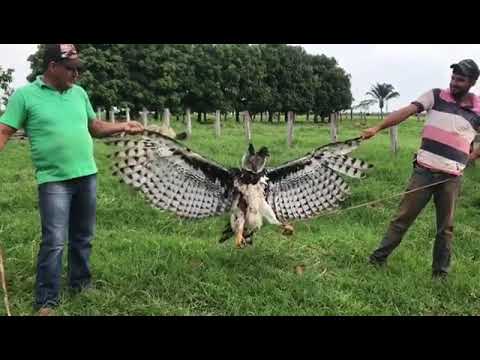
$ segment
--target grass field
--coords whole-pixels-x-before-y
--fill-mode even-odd
[[[295,224],[296,232],[292,237],[283,236],[277,227],[267,225],[256,235],[254,246],[241,250],[234,249],[233,240],[221,245],[217,240],[229,216],[198,221],[186,221],[150,208],[142,197],[110,175],[108,154],[110,149],[97,140],[96,157],[99,169],[97,231],[93,245],[92,264],[95,289],[73,297],[64,290],[59,315],[475,315],[480,314],[480,224],[478,220],[480,212],[480,167],[467,169],[456,216],[452,273],[446,282],[434,282],[430,277],[432,248],[435,235],[435,214],[432,202],[428,205],[389,260],[388,268],[378,270],[367,264],[367,257],[379,242],[398,205],[399,197],[375,205]],[[12,313],[16,315],[31,315],[36,258],[40,241],[40,231],[36,187],[27,143],[11,141],[0,155],[0,243],[6,253],[6,269]],[[390,153],[388,130],[366,143],[353,154],[376,165],[365,180],[348,180],[352,187],[352,196],[343,204],[343,208],[383,198],[403,191],[411,172],[411,159],[419,144],[422,124],[413,117],[399,128],[400,152],[396,157]],[[254,144],[269,146],[272,155],[271,166],[298,156],[329,141],[328,126],[298,121],[293,149],[286,148],[286,125],[253,123]],[[245,147],[243,128],[230,119],[224,126],[221,139],[215,139],[213,125],[193,124],[193,137],[188,143],[191,148],[227,166],[238,166]],[[340,123],[340,141],[358,136],[362,128],[346,120]],[[183,124],[171,121],[176,130],[183,130]],[[299,266],[304,268],[304,272],[294,271]],[[6,313],[0,305],[0,315]],[[371,125],[379,120],[369,119]]]

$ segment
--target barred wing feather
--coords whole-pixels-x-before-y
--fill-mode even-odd
[[[113,145],[120,148],[113,155],[115,162],[113,167],[114,175],[118,176],[124,182],[143,192],[152,205],[157,208],[171,211],[179,216],[187,218],[200,218],[218,215],[230,210],[232,202],[233,184],[233,179],[230,171],[192,151],[177,141],[154,131],[145,131],[142,136],[131,136],[106,140],[107,144]]]
[[[269,185],[267,193],[267,201],[274,211],[277,217],[281,221],[312,218],[325,211],[336,209],[340,204],[350,193],[350,187],[339,174],[355,178],[364,178],[366,170],[372,167],[364,161],[346,156],[360,145],[361,139],[357,138],[342,142],[325,145],[298,159],[289,162],[267,171],[267,176],[269,180]]]

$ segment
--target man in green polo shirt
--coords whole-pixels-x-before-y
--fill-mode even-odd
[[[24,128],[30,142],[32,159],[36,170],[36,178],[38,185],[40,214],[42,227],[42,240],[38,256],[35,292],[35,308],[39,310],[39,315],[50,315],[59,302],[62,257],[65,239],[68,235],[68,275],[69,285],[73,290],[78,291],[90,286],[91,276],[89,261],[96,220],[96,177],[97,169],[94,158],[92,137],[103,137],[122,132],[133,134],[143,132],[142,124],[135,122],[110,124],[97,119],[85,90],[75,84],[81,63],[74,44],[48,44],[45,49],[44,64],[45,72],[32,83],[17,90],[9,100],[5,113],[0,118],[0,152],[10,137],[20,128]]]

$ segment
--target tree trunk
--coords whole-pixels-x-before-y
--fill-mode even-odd
[[[241,122],[240,121],[240,115],[238,111],[239,110],[235,110],[235,118],[237,123]]]
[[[272,123],[273,121],[273,114],[269,109],[268,114],[268,122]]]
[[[205,113],[207,112],[203,113],[203,119],[206,124],[207,120],[207,113]]]
[[[198,112],[197,115],[197,122],[201,123],[201,112]]]
[[[313,119],[314,123],[318,123],[318,114],[316,113],[314,113],[314,121]]]
[[[228,121],[227,120],[227,112],[225,112],[224,115],[224,122]]]
[[[285,112],[284,119],[285,117],[285,122],[288,122],[288,112]]]
[[[263,112],[261,112],[260,115],[260,122],[263,122]]]
[[[306,117],[306,121],[308,122],[310,117],[310,111],[307,111]]]

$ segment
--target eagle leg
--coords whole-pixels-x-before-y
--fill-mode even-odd
[[[246,243],[243,233],[245,228],[247,207],[247,204],[244,198],[240,196],[234,204],[234,208],[237,208],[233,212],[231,216],[231,221],[230,219],[232,229],[235,235],[235,242],[236,248],[241,249],[245,247]]]
[[[253,245],[253,239],[255,231],[251,231],[248,233],[244,234],[244,238],[247,245]]]
[[[243,236],[243,228],[241,229],[239,229],[235,235],[235,244],[238,249],[241,249],[245,247],[246,243],[245,239]]]
[[[282,234],[285,235],[289,236],[293,234],[294,233],[294,229],[292,225],[287,223],[282,223],[281,226],[282,230]]]
[[[224,242],[230,238],[234,235],[234,233],[230,224],[231,223],[228,223],[225,229],[222,234],[222,236],[219,241],[219,243],[223,243]]]

